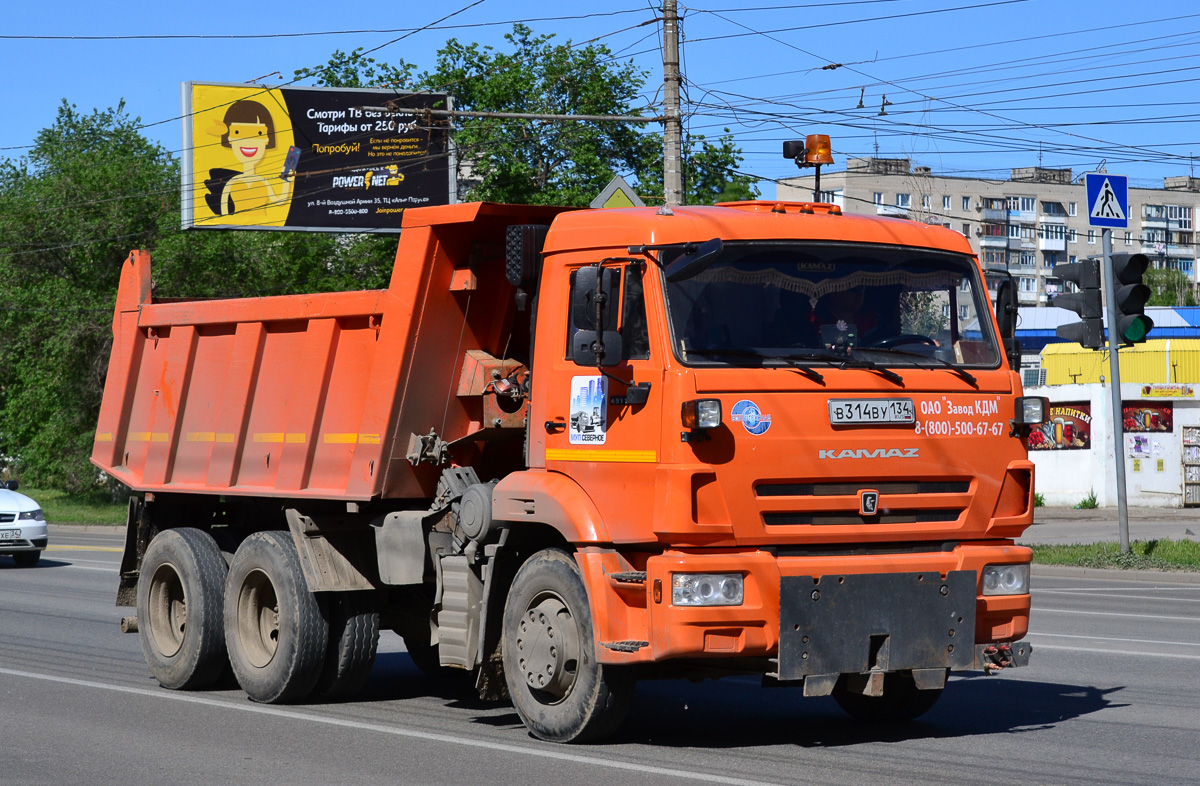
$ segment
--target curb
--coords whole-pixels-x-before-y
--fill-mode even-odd
[[[1033,577],[1071,578],[1083,578],[1178,584],[1189,584],[1200,585],[1200,572],[1105,569],[1035,564],[1032,565],[1031,572]]]

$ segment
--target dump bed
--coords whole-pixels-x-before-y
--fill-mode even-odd
[[[149,252],[134,251],[124,263],[113,323],[114,339],[92,456],[93,463],[136,490],[355,500],[432,496],[439,471],[428,465],[414,466],[406,459],[411,437],[432,431],[448,443],[482,430],[477,398],[480,358],[516,357],[529,343],[528,313],[517,314],[504,270],[504,237],[509,224],[549,223],[561,208],[475,204],[407,210],[388,290],[240,299],[164,301],[153,298]]]

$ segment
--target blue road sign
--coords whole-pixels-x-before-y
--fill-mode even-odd
[[[1129,211],[1128,194],[1128,176],[1099,173],[1087,173],[1085,177],[1089,222],[1090,226],[1109,228],[1127,228]]]

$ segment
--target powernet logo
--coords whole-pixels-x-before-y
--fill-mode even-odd
[[[730,417],[732,421],[741,423],[749,434],[759,436],[767,432],[771,424],[771,415],[762,413],[755,403],[749,400],[740,400],[732,408]]]

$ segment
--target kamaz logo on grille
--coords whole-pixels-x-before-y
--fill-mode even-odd
[[[874,458],[914,458],[919,457],[919,448],[909,448],[901,449],[897,448],[889,449],[882,448],[870,449],[862,448],[858,449],[828,450],[819,450],[819,459]]]

